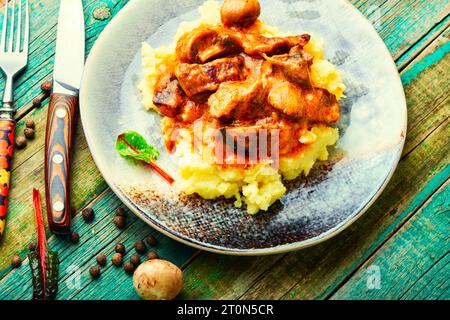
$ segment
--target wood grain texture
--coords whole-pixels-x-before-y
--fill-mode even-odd
[[[5,234],[1,244],[3,250],[0,254],[0,260],[1,270],[8,266],[13,255],[17,253],[24,256],[28,244],[35,239],[34,224],[32,209],[31,193],[34,186],[44,192],[44,143],[46,116],[46,109],[40,109],[37,114],[30,116],[36,123],[36,139],[28,142],[28,147],[16,153],[12,174],[14,178],[10,195],[10,202],[9,219],[13,219],[15,223],[7,225]],[[71,192],[72,196],[71,207],[80,210],[88,203],[93,200],[106,189],[107,185],[95,165],[82,132],[82,125],[78,123],[74,143],[75,147],[72,158],[72,175]],[[17,167],[18,158],[27,158],[25,162]],[[23,123],[19,123],[18,133],[23,130]]]
[[[49,1],[40,1],[39,4],[31,3],[31,32],[30,63],[27,70],[17,81],[15,91],[17,102],[18,113],[21,118],[17,125],[18,134],[22,133],[27,119],[33,119],[36,123],[36,139],[28,142],[28,147],[15,154],[13,169],[14,183],[16,187],[11,189],[9,215],[16,223],[7,226],[6,232],[1,244],[3,250],[0,253],[0,271],[8,266],[13,255],[17,253],[24,254],[28,245],[35,237],[33,229],[33,218],[30,214],[31,204],[31,191],[33,187],[39,187],[43,192],[44,172],[43,167],[45,136],[45,127],[48,104],[43,103],[42,107],[26,114],[20,114],[24,109],[30,111],[30,106],[34,98],[41,93],[40,85],[41,81],[51,79],[54,50],[56,35],[56,27],[58,7],[58,1],[53,0]],[[93,200],[107,188],[107,184],[103,179],[97,169],[88,148],[79,121],[75,137],[72,163],[73,173],[71,186],[72,192],[71,206],[78,211],[88,202]],[[104,1],[100,4],[95,1],[85,2],[86,22],[86,48],[90,49],[100,33],[110,20],[101,21],[95,20],[92,16],[93,10],[99,6],[108,6],[114,16],[128,1]],[[4,78],[0,78],[0,82],[4,82]]]
[[[436,0],[432,1],[424,0],[410,0],[406,1],[388,0],[384,1],[374,0],[354,0],[350,2],[356,6],[374,25],[379,34],[383,39],[395,60],[400,68],[412,61],[416,54],[422,50],[428,45],[425,41],[421,46],[416,46],[426,37],[430,43],[437,33],[433,28],[443,22],[448,23],[447,19],[450,11],[450,3],[446,0]]]
[[[441,49],[449,34],[442,31],[448,28],[448,0],[430,1],[419,0],[403,1],[351,0],[353,4],[375,24],[401,70],[408,72],[402,79],[407,86],[408,107],[410,115],[410,129],[403,160],[393,181],[384,195],[358,224],[339,237],[321,246],[284,256],[252,258],[233,258],[204,253],[193,260],[194,251],[155,233],[162,244],[156,249],[164,257],[180,265],[187,265],[187,283],[181,298],[265,298],[269,297],[291,299],[329,297],[344,284],[353,273],[394,234],[403,223],[413,216],[417,211],[448,177],[445,143],[448,139],[448,97],[443,90],[448,68],[448,49]],[[14,219],[14,224],[8,224],[0,255],[0,299],[29,299],[30,293],[28,265],[13,271],[8,265],[12,256],[18,252],[23,256],[35,233],[31,212],[31,191],[34,186],[43,188],[44,135],[46,114],[46,107],[30,112],[32,99],[40,93],[39,82],[51,78],[56,32],[58,0],[42,0],[32,3],[30,65],[15,86],[19,118],[18,131],[23,129],[25,120],[33,118],[37,125],[37,137],[27,148],[16,154],[13,170],[14,180],[11,195],[10,219]],[[122,234],[111,224],[113,210],[121,204],[108,188],[94,165],[79,124],[76,136],[73,162],[72,205],[78,212],[91,202],[97,212],[97,219],[91,226],[78,218],[74,220],[74,229],[82,235],[82,242],[77,247],[51,238],[50,245],[60,252],[62,258],[60,299],[113,299],[137,298],[127,276],[120,270],[110,267],[103,269],[101,281],[91,281],[87,272],[98,252],[112,253],[112,248],[116,241],[124,241],[128,246],[145,234],[155,232],[134,217]],[[105,0],[101,1],[84,1],[87,31],[88,51],[108,21],[97,21],[92,16],[93,10],[99,6],[108,6],[114,16],[128,1]],[[417,289],[434,274],[439,275],[434,281],[437,289],[428,295],[429,290],[413,292],[419,296],[437,297],[442,294],[439,270],[446,265],[443,257],[418,283]],[[81,287],[73,290],[67,281],[73,278],[72,264],[80,271]],[[435,52],[433,59],[425,59]]]
[[[365,263],[348,282],[333,295],[332,299],[450,299],[450,240],[449,236],[450,224],[450,187],[447,182],[410,221],[406,223],[378,252]],[[375,282],[373,277],[380,276],[379,283]]]
[[[118,230],[112,222],[114,210],[122,205],[120,201],[111,191],[107,190],[90,205],[95,210],[96,218],[92,223],[87,223],[80,217],[73,219],[73,229],[81,235],[81,239],[79,245],[73,245],[68,241],[64,241],[54,236],[49,237],[49,247],[58,252],[61,261],[58,299],[138,299],[133,289],[131,277],[124,272],[123,268],[112,267],[110,260],[116,244],[123,243],[127,250],[124,262],[134,253],[133,244],[138,240],[144,239],[152,233],[158,241],[158,245],[149,249],[157,252],[161,257],[181,266],[192,256],[194,250],[186,247],[157,233],[128,211],[127,228],[122,231]],[[27,259],[21,268],[8,273],[0,282],[0,299],[22,299],[26,300],[31,297],[30,274]],[[101,253],[108,254],[108,262],[106,267],[102,268],[102,276],[100,281],[93,281],[88,272],[89,268],[96,264],[95,257]],[[142,257],[143,262],[146,257]]]
[[[66,95],[62,94],[51,94],[46,130],[45,155],[45,186],[48,222],[50,230],[55,234],[64,235],[69,235],[71,222],[70,199],[70,170],[73,138],[78,114],[79,100],[77,96]]]
[[[450,96],[448,90],[450,86],[450,75],[448,71],[450,68],[450,28],[446,28],[448,29],[443,33],[425,50],[402,72],[401,77],[403,83],[406,89],[406,96],[408,108],[408,133],[406,139],[406,144],[403,152],[403,156],[409,153],[434,130],[447,120],[449,115]]]

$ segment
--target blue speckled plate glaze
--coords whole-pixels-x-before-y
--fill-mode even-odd
[[[394,63],[386,47],[372,26],[354,7],[342,0],[262,0],[262,19],[286,32],[299,33],[305,30],[325,39],[326,57],[341,68],[347,86],[346,97],[342,102],[342,116],[339,125],[341,137],[336,148],[331,149],[331,160],[317,164],[311,175],[288,184],[288,193],[267,212],[254,216],[234,207],[231,200],[208,201],[195,197],[186,197],[171,188],[154,173],[138,164],[131,163],[117,155],[114,148],[117,135],[131,129],[138,131],[163,150],[159,116],[143,110],[136,87],[141,77],[140,62],[141,43],[146,40],[154,47],[171,43],[179,22],[199,18],[197,8],[204,1],[172,0],[132,0],[113,20],[99,38],[89,56],[82,85],[81,100],[81,113],[84,130],[95,161],[110,186],[126,205],[142,219],[166,235],[191,246],[215,252],[239,255],[254,255],[271,254],[295,250],[316,244],[332,237],[353,223],[378,197],[392,176],[401,155],[406,135],[406,104],[403,89]],[[176,177],[176,160],[170,155],[164,152],[159,162]]]

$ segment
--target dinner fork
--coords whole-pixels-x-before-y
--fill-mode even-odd
[[[25,6],[24,11],[22,8],[22,0],[6,0],[5,5],[3,21],[3,25],[0,46],[0,66],[6,77],[6,81],[3,99],[3,104],[0,110],[0,238],[2,237],[5,227],[9,192],[11,171],[14,143],[14,138],[16,123],[14,119],[15,112],[13,96],[13,83],[15,76],[25,68],[28,62],[29,32],[29,5],[28,0],[25,0]],[[25,13],[25,19],[23,19],[23,10]]]

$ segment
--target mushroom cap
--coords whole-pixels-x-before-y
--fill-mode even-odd
[[[253,24],[257,20],[261,13],[261,8],[260,4],[258,0],[225,0],[222,6],[221,11],[221,16],[222,22],[226,25],[230,26],[247,27]]]
[[[154,259],[142,263],[136,270],[133,277],[133,284],[135,289],[141,298],[145,300],[172,300],[180,293],[183,287],[183,275],[181,270],[173,264],[167,261],[159,259]]]

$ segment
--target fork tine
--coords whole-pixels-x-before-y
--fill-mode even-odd
[[[28,57],[29,43],[29,0],[25,0],[25,24],[24,35],[23,50],[26,54]]]
[[[8,52],[12,52],[13,48],[14,35],[15,19],[15,0],[12,0],[12,18],[10,34],[9,47]]]
[[[16,47],[15,51],[18,52],[20,52],[21,44],[21,38],[22,20],[22,0],[19,0],[18,6],[19,4],[18,19],[17,33],[16,42]]]
[[[6,42],[7,29],[8,14],[9,0],[6,0],[5,3],[5,8],[3,20],[2,36],[1,41],[1,52],[5,52]]]

